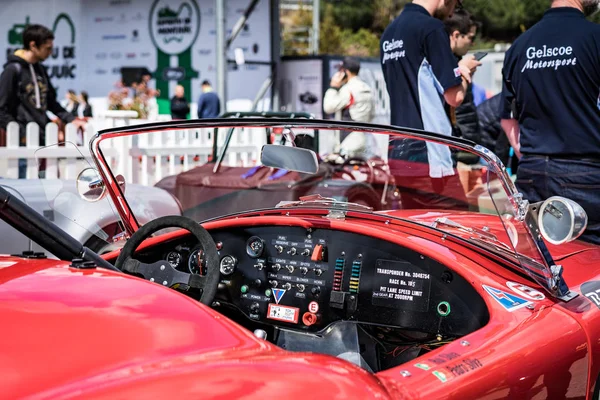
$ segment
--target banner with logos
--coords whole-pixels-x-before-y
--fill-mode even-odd
[[[3,55],[22,47],[21,34],[26,24],[41,23],[55,32],[55,49],[53,55],[44,62],[61,99],[67,89],[85,90],[93,97],[106,96],[121,78],[121,67],[145,67],[153,74],[151,85],[160,90],[162,99],[170,99],[177,83],[183,84],[189,101],[197,101],[201,92],[199,83],[206,79],[216,85],[216,21],[215,0],[3,0],[0,12],[0,26],[5,27],[6,34],[0,36],[0,49]],[[232,44],[228,57],[233,61],[235,48],[243,48],[246,61],[269,61],[271,56],[270,13],[267,1],[260,1],[243,30]],[[227,77],[228,99],[253,99],[270,73],[270,67],[246,64],[239,67],[230,66]],[[248,0],[226,0],[226,17],[227,35],[248,6]]]

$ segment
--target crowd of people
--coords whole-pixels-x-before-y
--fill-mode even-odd
[[[600,0],[552,0],[550,8],[539,22],[520,36],[505,55],[502,92],[488,99],[473,84],[473,76],[482,62],[467,53],[474,43],[480,25],[462,6],[462,0],[412,0],[387,28],[380,40],[380,61],[390,101],[390,124],[469,139],[494,151],[509,169],[517,173],[516,186],[528,201],[537,202],[558,194],[580,203],[588,214],[589,222],[583,239],[600,245],[600,83],[600,27],[585,18],[599,9]],[[5,130],[9,122],[16,121],[21,128],[21,140],[24,144],[25,124],[35,122],[43,129],[50,120],[49,113],[55,115],[62,124],[73,123],[80,127],[93,115],[86,92],[68,91],[63,106],[56,100],[56,93],[42,64],[52,53],[54,34],[42,25],[28,25],[23,32],[23,48],[9,55],[0,79],[0,130]],[[454,154],[447,147],[431,145],[415,147],[403,139],[393,139],[389,145],[388,160],[400,160],[419,157],[429,164],[429,175],[418,183],[442,195],[442,201],[432,205],[431,199],[412,199],[421,205],[446,207],[461,199],[461,186],[456,173],[456,163],[480,164],[481,160],[468,154]],[[346,56],[333,76],[323,99],[324,112],[345,119],[361,122],[372,122],[375,114],[373,90],[359,77],[360,61]],[[344,132],[337,154],[346,157],[375,155],[378,147],[368,133]],[[198,103],[198,118],[213,118],[221,115],[220,99],[205,79]],[[171,101],[172,119],[188,119],[190,106],[183,86],[178,85]],[[148,87],[148,75],[134,90],[136,98],[150,97],[158,94]],[[42,133],[39,144],[45,145]]]
[[[503,91],[488,99],[473,87],[473,76],[482,62],[467,54],[474,42],[480,24],[462,7],[462,0],[412,0],[386,29],[380,40],[380,60],[390,100],[391,124],[469,139],[494,151],[508,168],[517,174],[516,187],[531,204],[558,195],[572,199],[582,205],[588,215],[588,226],[581,239],[600,245],[600,70],[600,27],[585,19],[600,8],[600,0],[554,0],[542,19],[518,38],[507,53],[503,68]],[[457,163],[478,164],[483,161],[468,154],[453,154],[448,147],[431,144],[420,147],[405,139],[391,139],[388,160],[424,160],[429,166],[428,176],[420,180],[410,179],[410,184],[419,186],[419,190],[436,196],[408,198],[407,207],[455,207],[466,196],[456,173]],[[324,98],[324,112],[337,114],[339,118],[369,123],[372,117],[373,95],[357,76],[359,67],[358,60],[346,58],[332,79]],[[355,139],[350,148],[365,152],[369,146],[364,138]],[[394,171],[390,161],[391,174],[401,176],[403,171]]]
[[[78,96],[73,89],[69,89],[66,94],[63,104],[61,104],[66,110],[76,117],[85,118],[89,118],[93,117],[92,107],[89,103],[89,97],[87,91],[81,91]]]

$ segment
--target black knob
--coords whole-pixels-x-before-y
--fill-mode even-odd
[[[250,305],[250,311],[255,313],[259,311],[260,307],[260,304],[257,302],[255,302]]]
[[[263,282],[259,279],[255,279],[253,282],[253,285],[256,287],[261,287],[262,283]]]
[[[313,296],[317,297],[319,296],[321,291],[320,287],[316,286],[311,289],[311,292]]]

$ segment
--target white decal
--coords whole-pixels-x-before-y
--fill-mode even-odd
[[[298,323],[299,309],[294,307],[282,306],[270,303],[268,309],[267,318],[280,321],[292,323]]]
[[[308,309],[310,313],[317,313],[319,309],[319,304],[315,301],[311,301],[309,304]]]
[[[599,307],[600,307],[600,297],[599,292],[600,294],[600,289],[597,290],[593,292],[585,293],[585,296],[589,298]]]
[[[545,299],[545,294],[537,290],[522,284],[508,281],[506,284],[511,290],[522,297],[527,299],[536,301],[540,301]]]

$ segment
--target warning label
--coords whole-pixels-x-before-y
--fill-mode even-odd
[[[377,305],[405,310],[423,312],[427,311],[429,303],[431,280],[430,274],[422,269],[410,263],[402,261],[377,260],[376,266],[373,277],[373,285],[372,304]]]
[[[277,305],[270,303],[268,309],[267,318],[285,322],[294,323],[294,324],[298,323],[299,309],[294,307],[290,307]]]

